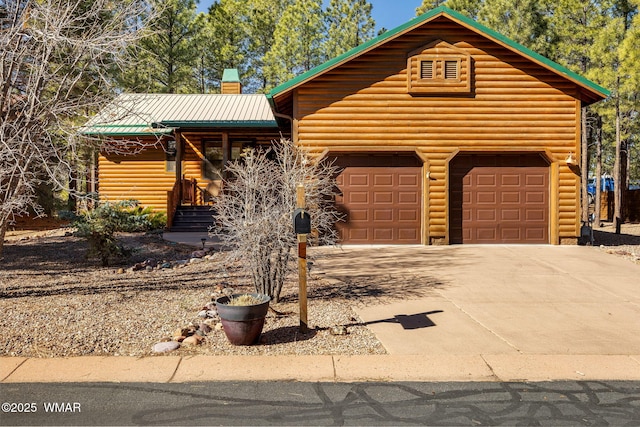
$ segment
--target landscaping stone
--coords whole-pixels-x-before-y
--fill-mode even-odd
[[[198,345],[205,339],[202,337],[197,335],[193,335],[188,337],[183,340],[182,345],[193,346]]]
[[[197,258],[199,259],[205,257],[207,253],[203,250],[192,251],[191,258],[194,259],[192,258]]]
[[[180,343],[173,341],[170,341],[166,342],[162,342],[158,343],[153,346],[152,351],[155,353],[164,353],[172,351],[177,349],[180,347]]]

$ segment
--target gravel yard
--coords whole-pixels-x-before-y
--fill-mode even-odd
[[[154,344],[172,337],[175,330],[203,321],[197,315],[220,288],[232,289],[235,293],[253,291],[234,268],[226,268],[216,257],[192,263],[178,263],[189,258],[194,248],[164,242],[159,235],[130,234],[121,236],[125,245],[135,250],[126,264],[103,268],[97,261],[85,260],[86,243],[63,229],[33,233],[9,233],[5,242],[4,259],[0,263],[0,332],[3,339],[0,345],[0,356],[47,357],[85,355],[149,355]],[[365,293],[349,294],[344,287],[314,276],[312,270],[308,286],[310,332],[304,335],[299,332],[298,323],[297,278],[292,278],[283,291],[281,302],[271,305],[276,311],[269,311],[260,346],[238,347],[229,344],[223,332],[215,329],[208,333],[203,344],[191,347],[183,346],[172,354],[384,354],[385,349],[351,309],[356,304],[367,304],[367,298],[378,298]],[[624,224],[620,235],[614,234],[611,225],[595,229],[595,249],[640,264],[640,224]],[[173,268],[131,270],[132,265],[148,260],[173,261]],[[346,326],[347,335],[333,335],[334,326]],[[401,299],[404,295],[396,294],[384,298]]]
[[[153,344],[172,337],[175,330],[202,321],[197,315],[211,299],[213,291],[220,286],[239,292],[253,291],[234,269],[225,269],[215,258],[196,263],[186,263],[170,269],[162,269],[131,271],[131,266],[150,258],[160,261],[187,260],[194,248],[167,243],[159,236],[129,235],[121,236],[127,247],[135,248],[133,258],[123,266],[103,267],[96,262],[85,260],[86,244],[81,238],[65,235],[65,229],[36,234],[14,233],[5,244],[4,260],[0,265],[0,333],[3,339],[0,345],[0,356],[52,357],[84,355],[150,355]],[[309,333],[304,335],[299,332],[297,281],[289,283],[283,291],[280,303],[270,305],[277,311],[269,311],[262,337],[262,346],[236,347],[228,343],[223,331],[215,330],[208,333],[202,345],[177,349],[178,354],[379,354],[387,352],[373,335],[352,312],[349,295],[340,296],[340,289],[327,289],[332,285],[310,278],[308,288]],[[347,335],[333,335],[330,330],[336,325],[347,326]]]

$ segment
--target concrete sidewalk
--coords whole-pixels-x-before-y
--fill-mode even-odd
[[[355,309],[386,348],[389,355],[352,356],[230,356],[81,357],[60,359],[0,358],[0,381],[4,383],[29,382],[158,382],[295,380],[303,381],[492,381],[599,380],[640,380],[640,265],[593,248],[572,246],[466,246],[353,247],[312,249],[317,254],[311,275],[336,282],[354,294]]]

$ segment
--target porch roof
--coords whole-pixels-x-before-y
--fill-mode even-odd
[[[150,135],[170,133],[177,128],[277,128],[278,125],[266,96],[257,94],[121,94],[84,125],[80,132],[87,135],[123,136]]]

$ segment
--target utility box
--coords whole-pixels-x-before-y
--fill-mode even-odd
[[[307,234],[311,233],[311,219],[308,212],[304,208],[299,208],[294,211],[293,218],[294,232],[297,234]]]

